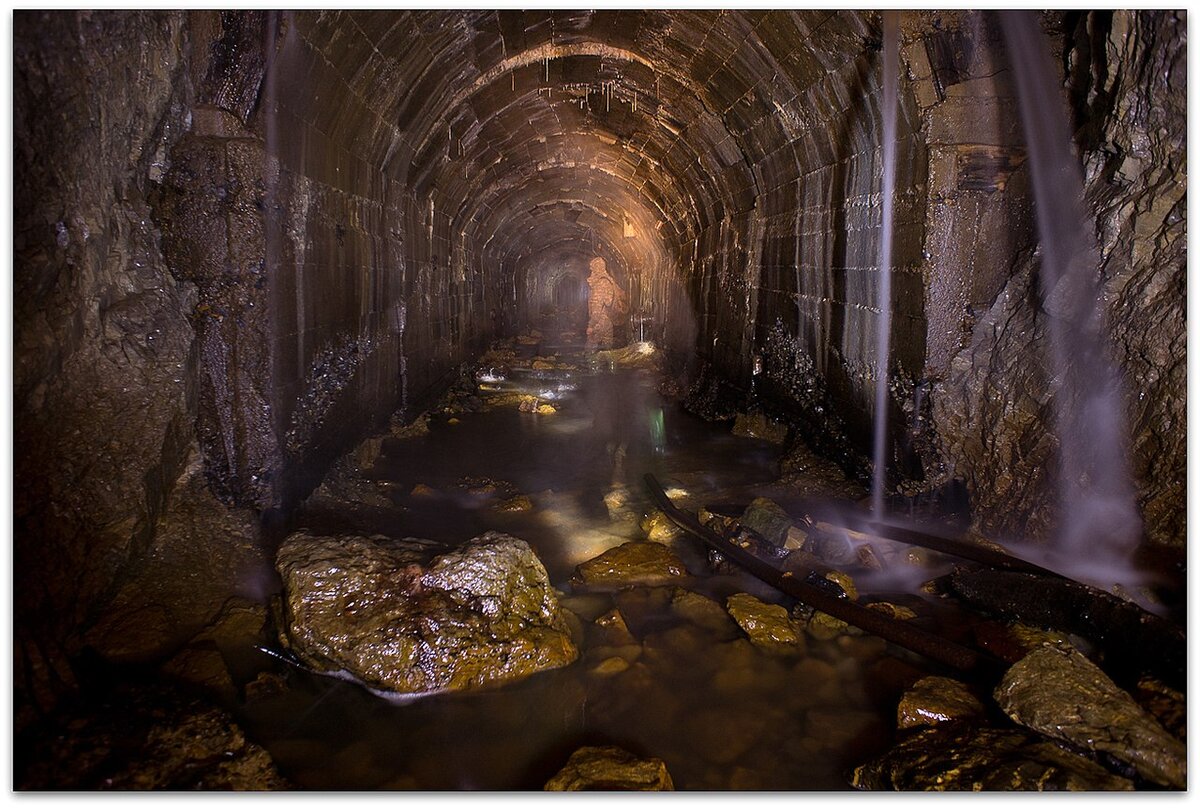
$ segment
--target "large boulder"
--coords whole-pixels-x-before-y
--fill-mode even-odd
[[[318,536],[301,531],[288,537],[279,550],[276,564],[286,591],[281,641],[309,665],[321,671],[345,671],[371,687],[403,693],[469,689],[517,679],[574,662],[578,653],[544,567],[525,541],[492,531],[432,559],[429,544],[374,536]]]
[[[1186,789],[1186,748],[1096,666],[1076,649],[1046,646],[1025,657],[1009,669],[994,693],[996,701],[1013,720],[1050,737],[1108,754],[1130,765],[1145,779],[1171,788]]]

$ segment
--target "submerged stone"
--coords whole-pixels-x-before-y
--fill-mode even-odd
[[[1175,789],[1186,789],[1186,748],[1086,657],[1076,649],[1046,646],[1031,653],[1010,668],[995,691],[995,698],[1003,710],[1015,721],[1048,736],[1107,754],[1134,767],[1140,776],[1155,783]]]
[[[517,495],[499,501],[495,506],[496,510],[502,512],[526,512],[532,510],[534,506],[532,500],[526,495]]]
[[[624,618],[619,610],[613,609],[596,618],[595,623],[601,635],[603,642],[607,645],[625,645],[636,644],[636,640],[631,633]]]
[[[687,575],[686,567],[676,554],[661,543],[647,541],[633,541],[619,545],[576,567],[575,581],[587,585],[598,585],[640,583],[666,583]]]
[[[612,656],[606,658],[592,668],[590,672],[595,675],[602,676],[611,676],[629,669],[631,662],[620,656]]]
[[[727,612],[715,601],[701,594],[677,587],[672,595],[671,606],[673,611],[687,621],[717,634],[723,639],[729,639],[736,635],[737,629]]]
[[[858,789],[911,791],[1126,791],[1134,788],[1128,779],[1113,774],[1091,760],[1063,749],[1051,742],[1020,730],[985,728],[957,723],[920,730],[906,736],[894,747],[877,759],[855,768],[851,783]]]
[[[762,649],[775,653],[799,653],[805,649],[804,639],[784,607],[766,603],[747,593],[737,593],[727,598],[726,607],[729,614],[747,634],[751,642]]]
[[[897,710],[897,724],[900,729],[907,729],[922,725],[935,725],[944,722],[982,717],[985,708],[962,682],[942,676],[929,676],[920,680],[902,697]]]
[[[544,567],[525,541],[492,531],[430,560],[427,543],[372,536],[317,536],[301,531],[288,537],[279,550],[276,564],[284,583],[285,605],[281,640],[306,663],[320,671],[345,672],[372,687],[404,693],[468,689],[519,679],[539,671],[570,664],[578,654]]]
[[[583,791],[602,790],[625,791],[665,791],[674,790],[673,783],[663,761],[656,758],[639,758],[619,747],[607,746],[603,747],[583,747],[572,754],[563,768],[545,784],[545,791]]]

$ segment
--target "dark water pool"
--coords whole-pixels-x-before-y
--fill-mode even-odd
[[[540,789],[578,746],[605,743],[664,760],[678,789],[847,789],[849,768],[889,744],[899,692],[922,673],[918,665],[871,636],[844,636],[822,642],[809,637],[803,653],[776,657],[751,644],[734,624],[697,625],[672,605],[674,587],[637,587],[617,592],[578,592],[569,581],[575,565],[623,542],[644,537],[639,523],[649,504],[639,480],[652,471],[680,501],[694,507],[709,501],[744,500],[778,476],[778,446],[730,434],[728,425],[704,423],[658,395],[655,376],[641,371],[582,370],[509,373],[493,397],[530,391],[558,409],[553,415],[522,412],[514,405],[433,418],[428,435],[387,443],[371,474],[384,481],[395,508],[366,515],[322,513],[316,522],[342,518],[359,529],[459,542],[493,528],[528,540],[585,628],[580,661],[494,690],[429,696],[398,704],[381,699],[352,683],[286,668],[287,688],[247,706],[242,717],[252,735],[266,746],[284,774],[301,787],[323,789]],[[685,537],[673,545],[692,573],[679,586],[723,602],[737,590],[779,602],[778,594],[748,576],[711,574],[702,549]],[[635,641],[615,648],[595,617],[619,608]],[[527,495],[533,508],[506,513],[495,506],[498,500]]]

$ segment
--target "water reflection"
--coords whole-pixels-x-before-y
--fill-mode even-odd
[[[611,744],[664,759],[679,789],[845,789],[845,768],[888,743],[895,697],[912,676],[889,675],[882,642],[866,636],[808,642],[807,650],[793,656],[773,656],[752,645],[731,621],[699,621],[680,606],[682,589],[637,587],[616,592],[574,591],[569,581],[576,565],[630,539],[638,539],[649,502],[638,481],[649,470],[663,480],[671,498],[694,503],[738,497],[778,476],[778,446],[731,435],[727,426],[705,423],[662,399],[650,374],[621,370],[556,376],[556,414],[539,415],[508,406],[456,415],[457,424],[432,418],[429,434],[387,444],[374,472],[388,479],[397,507],[386,532],[458,542],[490,529],[504,530],[530,542],[583,627],[580,661],[494,690],[433,695],[400,704],[384,701],[355,685],[291,669],[286,689],[248,705],[246,721],[286,774],[303,788],[538,789],[581,744]],[[704,549],[679,542],[674,546],[693,576],[680,582],[689,592],[711,598],[719,616],[726,596],[740,591],[778,602],[779,594],[745,574],[710,575]],[[546,377],[511,369],[478,376],[501,397],[547,390]],[[488,506],[489,497],[507,495],[509,486],[531,497],[534,509],[509,513]],[[628,625],[628,638],[618,639],[592,620],[615,607]],[[412,496],[419,484],[435,495]]]

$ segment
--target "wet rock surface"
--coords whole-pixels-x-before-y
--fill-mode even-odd
[[[1138,706],[1130,695],[1118,687],[1079,651],[1068,648],[1045,647],[1031,653],[1010,668],[996,690],[995,698],[1005,712],[1017,722],[1044,734],[1085,748],[1105,753],[1134,767],[1140,776],[1157,784],[1177,789],[1186,788],[1186,750],[1183,744],[1164,730],[1160,724]]]
[[[68,658],[80,649],[78,633],[106,603],[128,567],[144,557],[155,536],[155,526],[193,445],[195,359],[188,313],[194,303],[194,288],[172,276],[163,258],[151,216],[151,196],[169,162],[167,154],[186,129],[191,89],[181,78],[188,48],[187,15],[179,12],[49,13],[17,13],[13,19],[12,313],[13,532],[20,573],[14,577],[17,701],[47,707],[72,688]]]
[[[789,532],[793,527],[793,521],[784,509],[772,500],[764,497],[759,497],[752,501],[740,518],[740,524],[753,530],[776,547],[783,547],[787,541]]]
[[[984,715],[984,707],[964,683],[946,677],[933,676],[920,679],[902,698],[897,709],[897,724],[900,729],[909,729],[923,725],[935,725],[951,721],[978,719]]]
[[[803,637],[784,607],[765,603],[752,595],[740,593],[729,597],[726,602],[726,607],[729,614],[739,625],[755,645],[772,652],[785,654],[802,652],[805,646]]]
[[[545,784],[545,791],[667,791],[674,790],[671,778],[663,761],[656,758],[642,759],[618,747],[608,746],[604,747],[584,747],[573,753],[562,770]]]
[[[668,583],[687,575],[687,570],[682,561],[672,550],[662,544],[651,541],[625,542],[578,566],[575,579],[583,585],[614,585],[636,583],[647,584]]]
[[[466,689],[507,682],[573,662],[578,654],[543,566],[524,541],[499,533],[491,532],[434,557],[429,543],[364,536],[318,536],[303,532],[290,535],[280,548],[276,564],[284,582],[286,622],[280,640],[316,670],[347,673],[373,687],[403,693]]]
[[[1102,766],[1082,756],[1066,751],[1049,741],[1021,731],[956,725],[920,730],[903,738],[895,747],[880,758],[856,768],[851,781],[856,788],[874,790],[921,791],[1109,791],[1133,790],[1132,782],[1109,772]]]
[[[14,786],[19,790],[282,790],[291,788],[263,747],[248,739],[231,715],[203,700],[182,694],[171,685],[135,678],[111,691],[93,695],[87,704],[70,705],[55,716],[53,724],[22,736],[15,752]]]
[[[158,660],[178,649],[207,626],[212,625],[243,606],[259,610],[259,627],[262,619],[261,604],[274,585],[273,574],[263,552],[258,521],[253,512],[225,508],[210,491],[198,457],[194,456],[175,488],[157,528],[158,535],[144,558],[127,573],[127,578],[84,638],[90,647],[112,662],[148,662]]]
[[[1134,475],[1149,541],[1179,546],[1184,542],[1184,397],[1177,394],[1184,386],[1185,280],[1183,194],[1186,93],[1181,71],[1169,66],[1182,64],[1187,45],[1181,18],[1174,14],[1124,11],[1082,15],[1075,23],[1064,62],[1073,65],[1065,81],[1091,122],[1081,147],[1086,177],[1085,193],[1103,256],[1099,271],[1115,362],[1130,388],[1127,400]],[[1037,274],[1031,260],[1020,259],[1004,270],[998,294],[979,305],[970,336],[932,389],[932,420],[944,470],[967,485],[975,523],[985,534],[1049,537],[1059,520],[1054,508],[1053,459],[1057,450],[1045,363],[1029,357],[1049,357],[1045,315],[1038,307]],[[1114,80],[1117,73],[1128,70],[1152,78],[1143,82]]]

